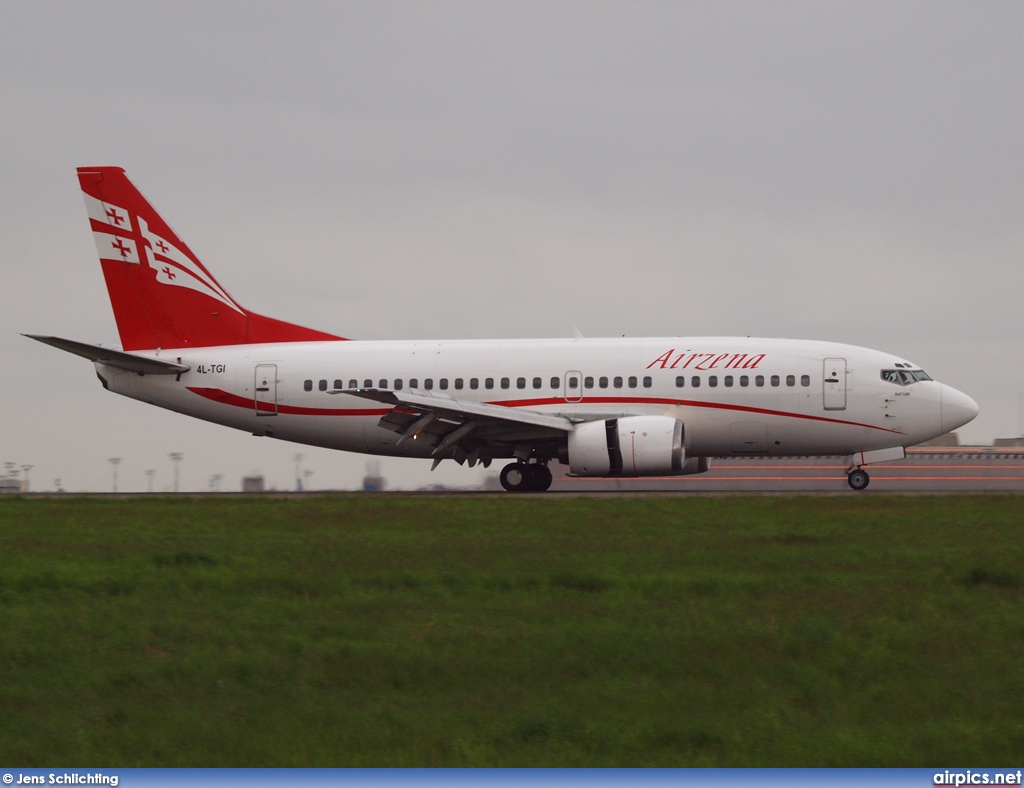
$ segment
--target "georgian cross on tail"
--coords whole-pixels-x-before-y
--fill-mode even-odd
[[[236,303],[127,178],[121,167],[79,168],[78,174],[90,223],[124,351],[152,349],[234,345],[253,343],[337,340],[341,338],[268,318],[249,312]]]
[[[501,483],[511,491],[542,491],[553,483],[549,463],[559,461],[575,476],[683,476],[707,471],[714,456],[846,455],[850,487],[863,490],[869,481],[863,465],[904,458],[904,448],[952,430],[973,419],[979,410],[971,397],[931,379],[917,365],[888,353],[831,342],[735,337],[470,341],[353,341],[252,313],[237,303],[117,167],[86,167],[77,172],[121,341],[121,350],[50,336],[28,336],[93,361],[103,385],[116,393],[261,436],[356,452],[488,466],[495,459],[513,460],[502,469]]]

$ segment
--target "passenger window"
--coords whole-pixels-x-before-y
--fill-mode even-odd
[[[387,381],[386,379],[380,379],[379,382],[379,388],[382,389],[386,389],[388,388]]]
[[[638,384],[638,379],[634,376],[630,376],[627,381],[629,388],[636,388]]]
[[[448,390],[448,379],[443,378],[439,380],[439,390]]]
[[[510,379],[506,377],[502,377],[500,383],[501,389],[510,389]]]
[[[718,383],[718,377],[714,375],[709,376],[708,382],[710,387],[717,387]]]
[[[543,383],[542,378],[538,377],[534,377],[532,383],[533,389],[540,389]]]
[[[568,387],[571,389],[576,389],[579,384],[579,379],[574,376],[570,376],[568,383]],[[556,381],[557,379],[553,377],[553,381]]]
[[[344,388],[343,383],[343,381],[339,379],[335,379],[333,388],[336,390],[339,390]]]
[[[351,389],[355,389],[358,388],[358,381],[354,379],[350,379],[349,382],[349,386],[347,386]]]
[[[592,389],[594,386],[594,379],[591,375],[584,378],[584,387],[587,389]]]
[[[801,375],[801,386],[806,387],[810,386],[810,375]]]
[[[363,388],[373,388],[373,384],[372,379],[364,379]]]
[[[479,387],[479,382],[477,378],[471,378],[469,382],[469,388],[472,390],[477,390]]]
[[[763,387],[765,383],[764,375],[757,375],[755,378],[755,387]]]
[[[326,391],[328,387],[328,381],[325,379],[320,379],[318,385],[319,391]]]
[[[739,383],[741,387],[749,387],[749,377],[745,375],[739,377]]]
[[[608,378],[603,376],[599,378],[599,388],[604,389],[608,387]]]
[[[456,378],[454,381],[454,388],[457,390],[462,390],[464,382],[462,378]]]
[[[313,382],[310,378],[304,381],[303,387],[305,391],[309,392],[313,390]]]
[[[395,379],[394,384],[394,390],[398,391],[403,389],[403,383],[402,379]]]
[[[725,386],[728,387],[732,387],[733,385],[733,377],[731,376],[725,376],[723,381]]]
[[[614,388],[622,388],[623,384],[623,378],[620,376],[616,376],[613,380],[613,384]]]
[[[485,378],[485,389],[490,390],[494,388],[494,378]]]
[[[771,385],[773,387],[778,387],[780,384],[780,377],[777,375],[772,375],[770,379]]]
[[[433,388],[433,380],[431,379],[425,379],[423,388],[426,390],[432,390]]]
[[[526,389],[526,379],[523,377],[518,377],[516,383],[518,389]]]
[[[699,376],[692,376],[691,381],[691,386],[695,388],[700,388],[701,380]]]
[[[681,388],[685,386],[685,376],[676,376],[675,383],[676,387]]]
[[[786,385],[789,387],[795,386],[796,380],[794,375],[787,375],[786,380]]]
[[[645,376],[643,379],[643,388],[651,388],[653,385],[653,379],[649,376]]]
[[[417,389],[419,386],[418,379],[409,379],[409,387],[412,389]]]
[[[560,378],[553,376],[550,380],[550,387],[553,389],[558,389],[560,386]],[[571,378],[570,386],[575,388],[577,384],[575,378]]]

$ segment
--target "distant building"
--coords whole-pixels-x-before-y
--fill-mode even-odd
[[[5,478],[0,478],[0,494],[7,493],[19,493],[23,491],[23,486],[21,481],[17,479]]]
[[[366,474],[363,479],[362,488],[363,492],[379,492],[385,490],[386,486],[386,479],[381,475],[379,462],[371,461],[366,464]]]
[[[265,489],[265,483],[263,475],[251,475],[243,477],[242,482],[242,493],[262,493]]]
[[[917,445],[918,447],[929,448],[953,448],[961,446],[957,432],[951,432],[939,436],[923,443]]]
[[[377,492],[384,491],[386,487],[386,480],[383,476],[377,475],[367,475],[363,477],[362,490],[365,492]]]
[[[1018,437],[1014,438],[995,438],[992,445],[997,448],[1020,448],[1024,447],[1024,437]]]

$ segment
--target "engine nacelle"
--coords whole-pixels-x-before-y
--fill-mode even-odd
[[[571,476],[625,476],[680,475],[705,472],[710,465],[705,458],[685,458],[683,421],[665,416],[631,416],[578,424],[568,437],[568,457]]]

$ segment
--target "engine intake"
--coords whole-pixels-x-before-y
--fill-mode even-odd
[[[705,472],[710,465],[705,458],[691,458],[688,462],[685,456],[683,421],[666,416],[632,416],[578,424],[568,438],[568,457],[571,476],[622,476],[681,475]]]

